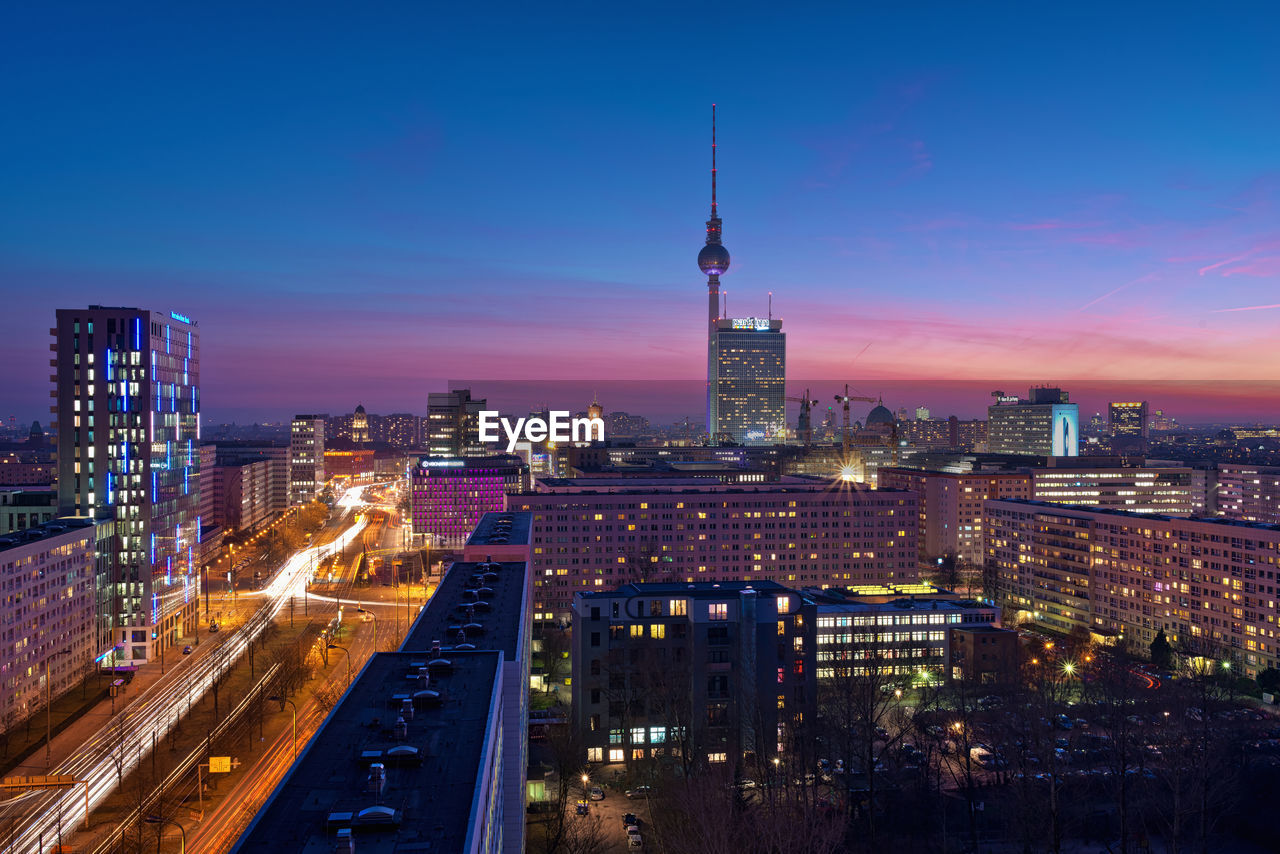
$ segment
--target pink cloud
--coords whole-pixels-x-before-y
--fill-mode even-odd
[[[1209,313],[1221,313],[1238,312],[1268,310],[1280,309],[1280,304],[1271,304],[1267,305],[1261,305],[1221,309],[1214,310]]]

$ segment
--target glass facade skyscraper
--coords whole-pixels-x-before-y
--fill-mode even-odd
[[[786,427],[785,392],[786,341],[779,319],[747,318],[724,318],[715,324],[711,345],[713,371],[710,379],[709,400],[710,409],[709,428],[711,442],[731,441],[743,444],[770,444],[783,441]]]
[[[121,307],[90,306],[86,309],[65,309],[56,311],[55,348],[59,512],[63,515],[97,516],[113,510],[117,522],[113,559],[109,562],[104,600],[109,610],[110,641],[116,661],[140,662],[177,643],[179,637],[194,633],[198,595],[197,568],[200,537],[199,376],[199,334],[197,325],[184,315]]]

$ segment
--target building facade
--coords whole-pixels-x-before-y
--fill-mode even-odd
[[[114,623],[133,661],[144,660],[194,631],[198,593],[197,569],[201,523],[199,515],[199,333],[197,325],[182,314],[90,305],[88,309],[61,309],[56,312],[55,344],[59,515],[94,517],[111,508],[118,523],[112,572]]]
[[[97,628],[100,605],[95,524],[90,519],[62,519],[0,537],[0,706],[0,717],[7,732],[72,688],[93,671],[100,644]],[[145,650],[145,638],[138,643]]]
[[[786,336],[781,330],[782,321],[778,319],[746,318],[723,318],[714,325],[711,344],[713,372],[710,379],[710,435],[713,441],[725,440],[740,444],[775,444],[786,438],[785,388]]]
[[[427,535],[439,546],[463,546],[484,513],[507,510],[507,494],[523,492],[527,487],[527,468],[519,457],[502,455],[493,457],[446,458],[429,456],[419,458],[410,473],[413,531],[415,535]]]
[[[1105,639],[1127,639],[1142,653],[1162,629],[1172,643],[1236,662],[1242,673],[1252,676],[1278,662],[1276,604],[1280,589],[1280,527],[1265,524],[1064,507],[1037,502],[993,501],[987,503],[986,544],[988,571],[996,576],[999,603],[1017,612],[1021,621],[1032,621],[1059,632],[1086,630]]]
[[[483,399],[472,399],[470,389],[459,389],[454,391],[439,393],[430,393],[428,397],[428,414],[425,426],[425,441],[429,456],[458,457],[474,453],[484,454],[478,435],[479,413],[487,408],[487,401]]]
[[[1170,515],[1190,515],[1205,512],[1205,472],[1184,466],[1067,468],[1051,466],[1046,468],[1028,470],[1032,483],[1032,499],[1054,503],[1116,509],[1142,513],[1162,513]]]
[[[322,416],[310,415],[296,415],[291,425],[289,505],[294,506],[315,500],[323,488],[327,478],[324,467],[325,453],[325,421]]]
[[[50,521],[55,517],[57,508],[57,494],[51,491],[36,491],[12,489],[0,489],[0,535],[36,527]]]
[[[983,523],[984,501],[995,498],[1031,498],[1031,475],[1026,472],[973,472],[965,473],[886,467],[878,471],[880,487],[908,490],[917,493],[919,519],[918,556],[921,567],[933,566],[939,558],[953,556],[974,565],[981,565],[983,557]]]
[[[1027,399],[1012,397],[1002,397],[988,408],[987,437],[987,448],[990,453],[1044,456],[1077,456],[1079,441],[1078,405],[1069,402],[1067,393],[1057,388],[1032,388]]]
[[[1216,513],[1230,519],[1280,525],[1280,466],[1266,466],[1231,463],[1218,463],[1215,506]]]
[[[832,489],[824,484],[768,484],[723,488],[640,486],[594,491],[555,492],[510,496],[509,507],[533,513],[532,531],[535,621],[560,623],[571,619],[574,594],[614,588],[626,582],[675,581],[686,583],[771,581],[787,585],[841,585],[914,581],[917,577],[917,499],[913,493],[859,488]]]

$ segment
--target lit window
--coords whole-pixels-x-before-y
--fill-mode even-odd
[[[728,619],[727,608],[727,603],[710,603],[708,606],[708,616],[709,620],[718,621],[723,621]]]

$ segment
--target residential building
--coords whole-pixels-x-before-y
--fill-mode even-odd
[[[509,496],[508,508],[533,513],[532,531],[535,621],[560,622],[570,620],[574,593],[615,588],[622,583],[643,581],[716,582],[770,581],[793,586],[909,582],[917,580],[917,498],[912,492],[810,483],[749,486],[641,485]]]
[[[67,517],[0,536],[0,684],[0,719],[9,731],[93,673],[101,642],[111,636],[98,634],[99,609],[109,614],[109,607],[97,598],[107,579],[98,579],[97,531],[92,519]],[[142,650],[146,647],[145,629],[139,629],[137,641]]]
[[[1217,464],[1216,513],[1230,519],[1280,525],[1280,466],[1266,466],[1224,462]]]
[[[0,535],[36,527],[54,519],[57,511],[57,496],[55,492],[0,488]]]
[[[317,498],[327,479],[324,466],[325,445],[325,421],[323,416],[309,415],[298,415],[293,418],[291,432],[289,505],[293,506],[309,502]]]
[[[1263,523],[1079,508],[1026,501],[988,501],[985,527],[987,569],[996,577],[998,602],[1027,620],[1059,632],[1088,631],[1108,642],[1124,638],[1141,653],[1162,629],[1171,642],[1237,661],[1241,673],[1249,676],[1278,663],[1276,602],[1280,595],[1280,527]]]
[[[163,313],[134,308],[91,306],[86,309],[61,309],[56,312],[55,344],[58,483],[59,515],[96,517],[113,510],[116,521],[115,552],[111,569],[113,621],[121,649],[139,664],[194,633],[198,595],[198,567],[201,521],[199,514],[199,467],[200,357],[198,325],[178,312]]]

